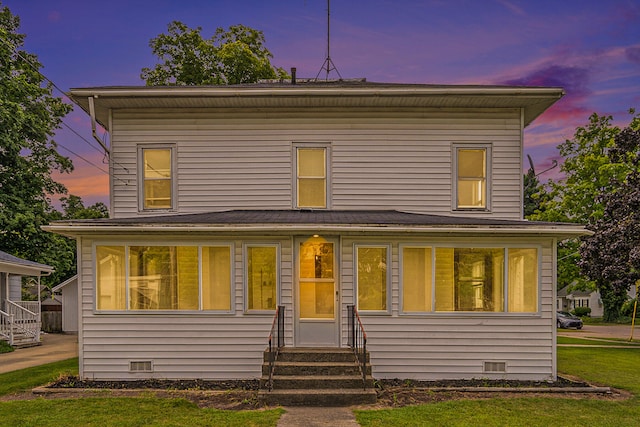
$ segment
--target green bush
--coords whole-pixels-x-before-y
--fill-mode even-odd
[[[580,317],[590,316],[591,310],[591,308],[589,307],[576,307],[573,311],[572,313],[577,316]]]
[[[629,317],[629,318],[633,317],[634,303],[635,305],[636,299],[632,299],[625,302],[622,307],[620,312],[622,316]],[[636,313],[636,318],[640,318],[640,305]]]
[[[14,348],[7,343],[8,342],[2,341],[0,339],[0,353],[6,353],[14,351]]]

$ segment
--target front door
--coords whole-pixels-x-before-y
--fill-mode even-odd
[[[314,235],[313,237],[296,239],[296,269],[295,318],[295,345],[300,346],[338,346],[338,297],[336,249],[338,245],[335,240]]]

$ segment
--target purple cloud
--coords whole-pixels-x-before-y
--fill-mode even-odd
[[[567,93],[573,97],[584,97],[590,94],[591,92],[588,86],[589,80],[589,70],[579,67],[571,67],[554,65],[548,67],[536,70],[521,78],[508,80],[501,83],[508,85],[526,86],[563,87]]]
[[[640,47],[630,47],[625,50],[625,55],[628,60],[635,63],[639,63],[640,65]]]

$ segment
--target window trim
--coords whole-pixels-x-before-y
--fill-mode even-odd
[[[492,204],[492,194],[491,190],[492,186],[492,149],[493,147],[491,143],[452,143],[452,211],[465,212],[490,212]],[[458,168],[458,154],[460,150],[485,150],[485,193],[485,206],[481,207],[459,207],[458,192],[459,173]]]
[[[327,210],[331,209],[331,202],[332,198],[331,191],[331,142],[294,142],[292,146],[292,205],[293,209],[298,209],[303,210],[308,209],[323,210]],[[299,197],[298,196],[298,149],[325,149],[325,207],[313,207],[301,206],[298,202]]]
[[[265,315],[263,314],[273,315],[281,300],[281,246],[279,242],[244,242],[242,246],[243,282],[243,294],[244,314],[257,315]],[[276,271],[276,295],[275,308],[271,310],[257,309],[250,309],[248,295],[249,295],[248,272],[248,253],[247,249],[250,247],[275,247],[276,251],[276,259],[275,263]]]
[[[138,315],[177,314],[230,315],[235,313],[234,303],[235,291],[234,257],[235,251],[233,243],[225,241],[217,242],[206,242],[188,243],[177,241],[162,242],[141,240],[136,242],[106,241],[97,241],[92,243],[93,285],[93,314],[117,314]],[[129,252],[130,246],[156,246],[161,247],[184,246],[196,247],[198,255],[198,309],[178,309],[138,310],[130,309]],[[125,301],[125,309],[98,309],[97,246],[117,246],[124,247]],[[224,247],[229,249],[230,258],[229,273],[230,284],[229,303],[229,310],[203,309],[202,282],[202,247]]]
[[[392,311],[392,300],[391,296],[393,290],[392,277],[393,260],[392,259],[393,254],[391,243],[375,244],[377,243],[354,243],[353,248],[353,275],[354,279],[353,283],[354,293],[354,299],[356,307],[359,313],[363,315],[390,315]],[[386,279],[386,310],[361,310],[359,306],[359,294],[358,259],[358,248],[384,248],[386,251],[387,260]]]
[[[489,316],[493,317],[537,316],[542,315],[542,259],[543,255],[542,244],[494,244],[484,243],[470,244],[422,242],[408,242],[398,244],[399,272],[399,281],[398,285],[399,293],[399,315],[404,316]],[[438,248],[464,249],[468,248],[489,249],[500,249],[504,250],[505,262],[503,268],[504,279],[503,284],[503,306],[501,311],[436,311],[436,283],[436,252]],[[431,311],[404,311],[403,303],[404,291],[404,277],[403,260],[405,248],[430,248],[432,252],[432,292]],[[508,267],[509,249],[536,249],[537,265],[537,285],[536,294],[537,298],[536,311],[528,312],[517,312],[509,311],[509,288]]]
[[[143,213],[164,212],[175,212],[177,208],[177,144],[174,143],[170,144],[137,144],[137,180],[138,186],[137,190],[138,204],[138,211]],[[145,208],[145,187],[144,164],[144,151],[148,149],[154,150],[170,149],[171,161],[170,165],[171,169],[171,207],[167,208]]]

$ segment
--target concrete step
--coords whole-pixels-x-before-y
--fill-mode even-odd
[[[261,390],[259,393],[259,400],[265,404],[272,406],[324,406],[328,407],[335,406],[348,406],[362,404],[371,404],[376,402],[377,395],[374,389],[361,389],[322,389],[272,390],[273,391]]]
[[[315,348],[285,347],[280,350],[278,357],[278,361],[283,362],[353,362],[355,358],[353,351],[349,348]],[[263,360],[268,363],[268,352],[265,351]]]
[[[360,368],[354,361],[348,362],[286,362],[276,361],[274,373],[279,376],[292,375],[360,375]],[[269,371],[269,364],[264,362],[262,369],[263,375],[268,375]]]
[[[273,375],[273,389],[288,389],[361,389],[365,387],[373,387],[373,378],[367,377],[366,385],[363,381],[362,375],[289,375],[285,376]],[[268,376],[263,376],[261,383],[266,386],[268,380]]]

